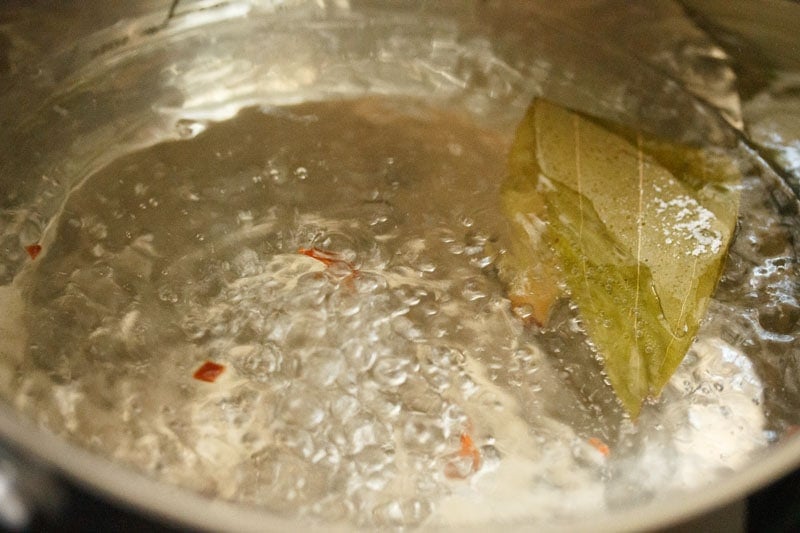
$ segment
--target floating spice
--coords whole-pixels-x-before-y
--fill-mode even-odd
[[[561,287],[566,288],[581,314],[587,333],[604,362],[605,371],[618,398],[633,418],[637,416],[645,399],[658,396],[690,347],[720,276],[738,214],[740,172],[722,150],[677,145],[599,122],[544,100],[535,100],[517,131],[509,162],[509,174],[501,192],[504,211],[512,228],[512,244],[498,266],[512,305],[528,307],[535,322],[546,326],[552,305],[561,295]]]
[[[211,383],[215,382],[218,377],[224,372],[225,368],[224,366],[210,361],[207,361],[197,369],[193,375],[195,379]]]
[[[298,253],[305,255],[323,263],[328,268],[335,267],[339,267],[343,269],[348,279],[357,276],[358,271],[351,263],[347,261],[339,254],[335,252],[312,247],[310,248],[302,248],[298,249]]]
[[[586,441],[606,458],[610,455],[610,449],[607,444],[600,439],[596,437],[591,437]]]
[[[313,247],[311,248],[302,248],[298,249],[298,253],[308,256],[321,262],[326,266],[330,266],[335,263],[343,261],[338,254],[326,250],[318,249]]]
[[[482,462],[480,451],[475,445],[469,433],[463,432],[460,437],[460,449],[445,466],[445,476],[452,479],[463,479],[480,469]]]
[[[25,247],[25,249],[31,260],[35,260],[42,250],[42,246],[37,243],[36,244],[32,244]]]

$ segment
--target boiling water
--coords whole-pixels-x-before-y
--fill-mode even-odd
[[[463,115],[404,100],[358,99],[271,109],[248,109],[223,124],[196,125],[194,138],[161,144],[121,158],[73,191],[42,254],[25,274],[27,349],[14,371],[15,404],[52,430],[104,454],[206,494],[331,521],[348,520],[362,525],[440,523],[489,518],[542,517],[620,506],[665,490],[707,483],[713,473],[737,467],[782,429],[766,423],[763,379],[756,368],[795,368],[779,361],[794,336],[793,252],[788,235],[791,219],[781,219],[764,181],[753,175],[745,180],[743,220],[725,276],[703,332],[659,403],[648,407],[635,427],[622,415],[570,307],[559,308],[552,331],[527,329],[514,317],[493,269],[494,254],[502,245],[505,228],[497,200],[509,139],[475,125]],[[192,379],[194,371],[207,360],[226,366],[213,384]],[[463,451],[466,434],[476,449]],[[606,458],[598,440],[613,450]]]
[[[724,274],[698,339],[659,400],[647,405],[635,425],[623,415],[568,301],[560,303],[549,329],[528,328],[513,314],[494,269],[495,255],[505,248],[508,228],[498,204],[512,133],[507,118],[521,116],[520,94],[493,76],[476,89],[464,88],[445,67],[467,68],[456,60],[435,65],[437,90],[460,95],[448,100],[403,96],[329,98],[302,104],[247,107],[217,122],[181,117],[172,140],[118,154],[73,189],[42,235],[43,253],[29,262],[22,247],[31,237],[15,234],[2,261],[3,277],[27,261],[12,283],[0,288],[3,309],[2,394],[17,408],[54,433],[162,480],[218,497],[320,522],[368,526],[452,525],[487,520],[532,521],[621,509],[679,490],[703,486],[744,465],[798,422],[797,299],[794,244],[799,223],[794,202],[775,177],[743,148],[735,154],[744,168],[741,220]],[[206,360],[225,366],[213,383],[192,377]]]

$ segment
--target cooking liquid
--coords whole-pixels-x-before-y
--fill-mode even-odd
[[[548,331],[526,326],[514,316],[492,267],[506,230],[497,199],[510,139],[478,126],[462,113],[435,109],[411,100],[370,98],[267,109],[251,108],[220,124],[194,124],[190,138],[161,144],[120,158],[73,191],[44,250],[20,281],[28,302],[22,321],[31,326],[25,357],[14,367],[14,404],[51,430],[100,453],[208,495],[265,506],[278,512],[367,525],[452,524],[501,516],[510,520],[584,513],[645,500],[662,491],[708,483],[716,473],[739,466],[776,436],[763,416],[765,394],[757,366],[773,365],[794,335],[785,322],[768,316],[776,300],[791,303],[794,258],[784,220],[776,213],[764,181],[754,175],[745,178],[741,225],[724,278],[698,341],[658,402],[646,408],[636,425],[624,417],[583,334],[576,313],[564,302]],[[224,373],[212,384],[192,378],[205,360],[224,365]],[[751,304],[766,290],[776,295],[755,309]]]
[[[34,261],[24,256],[29,233],[6,239],[0,274],[6,283],[24,262],[12,284],[1,287],[0,390],[7,401],[53,433],[152,476],[205,494],[323,523],[370,526],[459,525],[483,521],[532,523],[627,508],[668,494],[713,483],[746,464],[798,422],[798,316],[794,244],[798,225],[795,203],[745,150],[736,154],[744,169],[740,225],[719,287],[697,341],[659,399],[646,406],[635,425],[623,415],[569,300],[559,303],[548,330],[525,325],[512,313],[493,265],[505,246],[508,229],[498,203],[514,121],[521,118],[530,90],[522,83],[539,71],[548,79],[560,72],[543,60],[524,76],[493,56],[487,41],[463,39],[448,26],[397,26],[391,17],[392,32],[368,60],[344,66],[325,59],[330,42],[346,43],[357,33],[346,25],[320,25],[309,45],[280,23],[241,44],[246,53],[170,68],[142,68],[130,76],[100,77],[113,94],[174,74],[187,111],[165,141],[117,155],[72,190],[41,236],[42,252]],[[267,107],[248,107],[217,122],[197,119],[216,107],[242,108],[251,75],[276,96]],[[212,383],[192,377],[207,360],[225,367]],[[258,73],[262,49],[287,49]],[[60,114],[88,106],[80,94],[61,103]],[[166,97],[163,114],[184,112]],[[336,90],[302,93],[315,83]],[[111,112],[137,99],[113,100]],[[213,49],[225,52],[225,33]]]

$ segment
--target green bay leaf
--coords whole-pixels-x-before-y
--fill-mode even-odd
[[[506,282],[512,302],[529,289],[535,293],[526,300],[552,305],[562,280],[578,307],[588,334],[602,358],[610,381],[622,404],[635,418],[646,398],[658,395],[684,357],[698,329],[720,275],[737,219],[740,175],[724,152],[676,145],[635,134],[621,135],[583,116],[541,99],[534,102],[518,130],[509,163],[510,173],[501,193],[504,210],[513,228],[509,251],[500,263],[500,275]]]

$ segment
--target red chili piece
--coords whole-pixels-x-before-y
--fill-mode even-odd
[[[313,248],[299,248],[298,253],[305,255],[321,262],[327,267],[331,267],[333,265],[342,265],[350,271],[345,278],[349,280],[358,275],[359,271],[350,263],[346,261],[337,253],[312,247]]]
[[[25,249],[31,259],[31,260],[35,260],[42,250],[42,245],[38,244],[33,244],[25,247]]]
[[[193,375],[194,378],[206,382],[212,383],[224,372],[225,368],[224,366],[207,360],[203,365],[198,368]]]
[[[311,248],[302,248],[298,249],[298,253],[302,254],[317,260],[328,266],[329,266],[335,263],[345,263],[336,253],[315,248]]]

